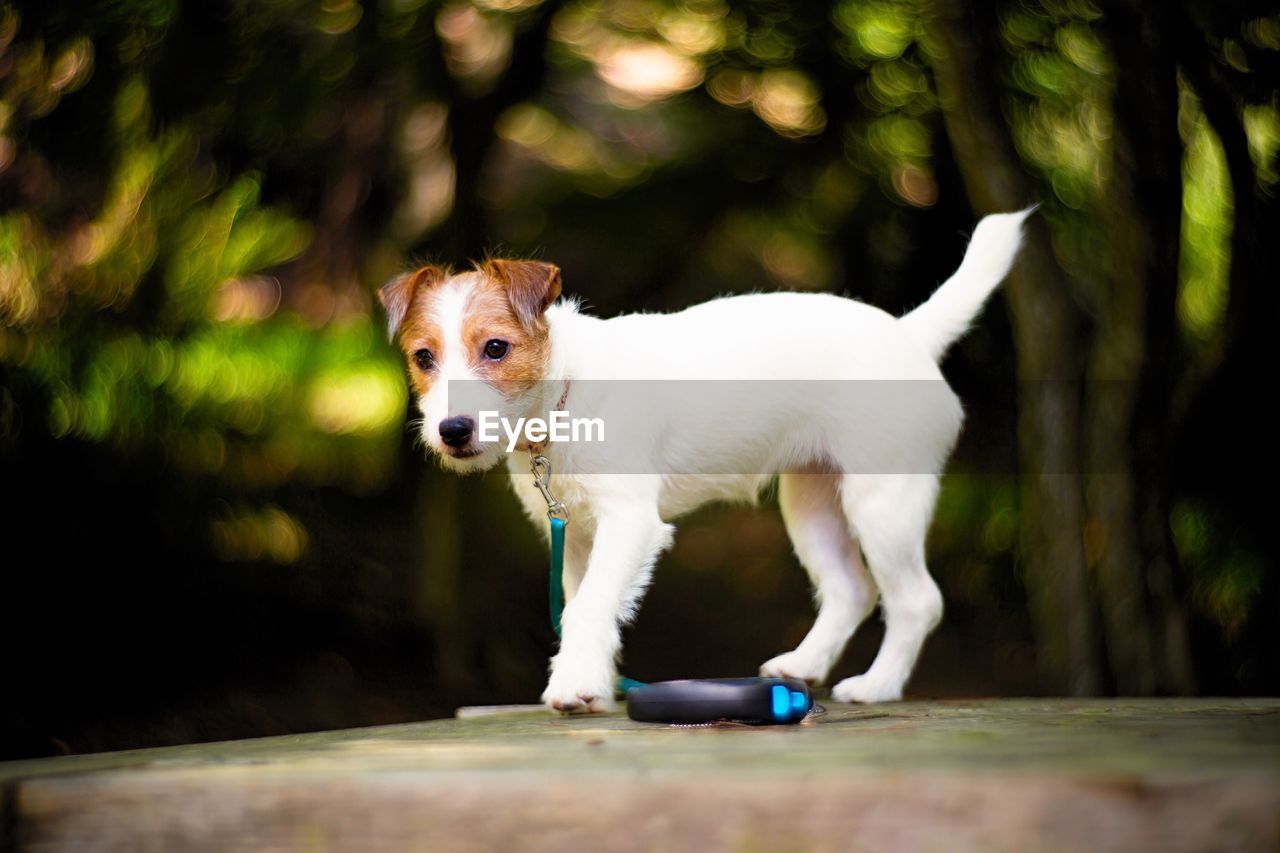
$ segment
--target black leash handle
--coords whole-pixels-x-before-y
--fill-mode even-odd
[[[814,705],[808,685],[798,679],[760,678],[699,679],[658,682],[627,690],[627,708],[629,717],[635,721],[690,724],[730,721],[764,725],[797,723],[807,715]]]

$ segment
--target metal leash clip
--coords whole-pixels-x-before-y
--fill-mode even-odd
[[[549,518],[559,519],[566,523],[569,521],[569,513],[566,505],[557,499],[552,493],[550,487],[550,480],[552,472],[550,461],[544,455],[535,455],[531,450],[531,470],[537,487],[547,503],[547,514]]]

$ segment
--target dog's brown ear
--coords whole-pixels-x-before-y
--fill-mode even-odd
[[[562,287],[560,269],[552,264],[539,261],[522,261],[494,259],[483,264],[483,272],[503,284],[507,290],[509,300],[519,319],[527,327],[535,325],[546,309],[560,295]]]
[[[387,315],[388,338],[394,340],[404,320],[413,297],[419,287],[429,286],[447,278],[448,270],[434,265],[428,265],[396,277],[381,288],[378,295]]]

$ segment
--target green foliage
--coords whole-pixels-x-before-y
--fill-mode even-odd
[[[372,489],[386,482],[399,445],[406,394],[400,366],[383,343],[378,322],[364,310],[347,313],[318,328],[282,306],[282,283],[268,272],[301,256],[313,242],[313,228],[281,206],[262,203],[263,175],[250,169],[230,175],[201,148],[201,124],[192,118],[164,124],[156,120],[147,75],[134,72],[119,82],[92,183],[101,195],[90,216],[67,220],[47,203],[16,207],[0,215],[0,358],[10,391],[29,390],[21,402],[26,429],[103,445],[106,452],[129,457],[159,456],[184,476],[213,478],[231,493],[259,491],[297,482]],[[64,58],[6,84],[2,111],[15,124],[32,105],[46,103],[69,72]],[[165,6],[135,10],[138,27],[159,26],[170,18]],[[23,152],[11,170],[46,163],[37,152]],[[19,64],[42,52],[38,43],[17,48]],[[66,55],[94,55],[80,37]]]
[[[1183,232],[1180,260],[1181,287],[1178,299],[1178,317],[1184,332],[1193,343],[1203,346],[1221,344],[1217,339],[1225,313],[1230,261],[1230,233],[1232,214],[1232,194],[1225,161],[1219,141],[1208,126],[1192,93],[1184,91],[1182,108],[1186,138],[1186,155],[1184,159]]]
[[[1236,640],[1251,618],[1268,569],[1265,560],[1247,530],[1233,526],[1221,513],[1199,501],[1182,501],[1172,511],[1172,531],[1178,555],[1190,578],[1193,605],[1219,626],[1228,640]]]

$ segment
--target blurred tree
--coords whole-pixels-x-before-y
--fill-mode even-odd
[[[1079,433],[1069,427],[1080,422],[1083,317],[1053,253],[1044,219],[1034,218],[1029,222],[1027,244],[1007,286],[1019,354],[1019,440],[1023,487],[1023,552],[1028,591],[1035,616],[1042,671],[1049,682],[1076,695],[1093,695],[1103,687],[1096,655],[1100,645],[1086,571],[1084,547],[1083,450]],[[935,72],[948,133],[976,211],[981,214],[1018,209],[1037,196],[1015,150],[1012,134],[1000,112],[999,68],[981,58],[1003,55],[994,37],[1000,26],[987,4],[938,3],[930,23],[938,47]]]
[[[1280,130],[1280,23],[1274,10],[1249,2],[1208,3],[1189,0],[1172,22],[1170,34],[1191,115],[1201,110],[1202,127],[1219,145],[1224,181],[1217,205],[1230,205],[1229,235],[1220,250],[1228,275],[1219,335],[1180,385],[1171,410],[1176,418],[1170,456],[1176,460],[1177,497],[1173,512],[1175,542],[1181,545],[1192,571],[1191,601],[1211,617],[1197,627],[1199,673],[1213,691],[1226,689],[1237,679],[1262,685],[1280,677],[1280,657],[1263,650],[1280,650],[1280,573],[1254,534],[1269,525],[1268,502],[1250,485],[1276,475],[1278,452],[1263,421],[1248,414],[1256,406],[1259,389],[1258,366],[1271,360],[1272,321],[1280,314],[1280,260],[1273,241],[1280,230],[1278,151]],[[1199,528],[1195,514],[1229,536],[1230,544],[1219,541],[1216,561],[1205,554],[1203,540],[1189,532]],[[1214,203],[1202,196],[1183,200],[1184,218],[1195,222],[1214,209]],[[1197,256],[1184,242],[1183,265]],[[1239,593],[1247,589],[1248,605]]]
[[[1184,244],[1182,116],[1187,115],[1179,70],[1215,100],[1216,124],[1235,152],[1235,248],[1230,301],[1249,300],[1249,279],[1269,262],[1247,256],[1259,190],[1271,196],[1252,172],[1238,116],[1247,111],[1244,87],[1232,96],[1213,84],[1230,64],[1213,68],[1212,54],[1193,19],[1204,10],[1185,5],[1044,3],[1039,21],[1030,22],[1026,11],[998,13],[990,4],[935,2],[932,31],[940,47],[934,63],[948,127],[969,192],[979,210],[1008,209],[1030,194],[1028,178],[1002,110],[1009,71],[981,58],[1008,55],[992,35],[1011,28],[1057,37],[1048,51],[1085,53],[1079,22],[1092,26],[1115,66],[1105,190],[1096,211],[1107,235],[1101,261],[1064,271],[1042,231],[1033,234],[1008,291],[1018,336],[1022,398],[1024,482],[1037,483],[1036,471],[1084,472],[1084,478],[1051,476],[1046,508],[1029,495],[1030,529],[1025,551],[1046,676],[1079,693],[1100,687],[1097,648],[1105,646],[1109,678],[1122,693],[1189,692],[1194,685],[1187,593],[1190,583],[1178,562],[1170,518],[1185,469],[1173,463],[1184,430],[1202,401],[1189,402],[1187,387],[1199,385],[1202,368],[1179,343],[1178,298],[1186,285],[1179,245]],[[1275,108],[1274,80],[1259,87],[1275,58],[1264,50],[1247,64],[1257,75],[1241,75],[1253,97]],[[1246,34],[1271,27],[1242,7],[1225,16]],[[1046,407],[1038,379],[1054,378],[1063,398]],[[1249,340],[1245,330],[1228,326],[1222,338],[1229,349]],[[1021,76],[1015,89],[1056,88],[1032,73]],[[1045,50],[1044,43],[1029,35],[1023,48]],[[1231,50],[1231,35],[1216,40]],[[1094,625],[1095,602],[1103,620]]]
[[[1112,176],[1105,225],[1110,235],[1105,275],[1098,295],[1095,339],[1090,367],[1089,506],[1104,538],[1097,562],[1099,596],[1106,624],[1110,669],[1118,689],[1127,693],[1190,692],[1193,687],[1183,580],[1178,573],[1168,519],[1172,504],[1167,462],[1171,448],[1168,414],[1181,365],[1177,355],[1176,301],[1179,284],[1178,253],[1166,249],[1181,242],[1182,152],[1178,130],[1179,95],[1176,64],[1169,37],[1170,19],[1179,12],[1118,0],[1105,6],[1103,32],[1119,69],[1113,97]]]

